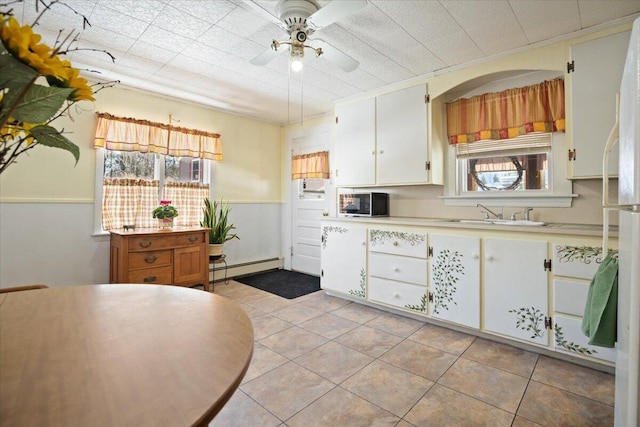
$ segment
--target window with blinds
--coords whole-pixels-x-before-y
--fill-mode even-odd
[[[476,192],[551,191],[552,180],[551,171],[552,133],[531,133],[514,138],[498,140],[486,140],[469,143],[460,143],[456,145],[456,156],[459,175],[459,193],[465,193]]]

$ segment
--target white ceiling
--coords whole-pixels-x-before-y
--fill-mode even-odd
[[[257,13],[241,0],[64,0],[71,8],[56,4],[42,16],[36,29],[51,45],[60,29],[82,29],[82,20],[73,10],[85,16],[91,25],[81,32],[76,46],[81,49],[107,49],[115,58],[115,63],[104,53],[87,50],[72,51],[70,58],[75,66],[99,71],[101,80],[120,80],[121,84],[192,101],[258,119],[281,124],[299,121],[302,113],[305,119],[333,112],[334,103],[338,100],[399,82],[557,39],[569,34],[582,33],[629,21],[640,14],[640,0],[425,0],[419,1],[369,0],[367,5],[352,15],[316,32],[311,38],[320,37],[359,61],[360,65],[354,72],[346,73],[324,58],[306,54],[303,74],[290,79],[287,54],[283,54],[266,66],[254,66],[248,62],[269,46],[272,39],[284,40],[289,37],[278,26]],[[37,15],[32,0],[13,6],[16,17],[23,24],[32,23]],[[275,14],[276,1],[256,0],[261,6]],[[322,6],[329,2],[320,0]]]

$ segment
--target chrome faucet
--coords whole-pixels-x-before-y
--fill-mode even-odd
[[[485,214],[485,218],[484,219],[488,220],[489,218],[489,213],[496,217],[496,219],[503,219],[503,214],[501,213],[497,214],[495,213],[485,206],[481,204],[477,204],[476,206],[485,209],[485,211],[480,211]]]
[[[530,220],[530,211],[534,210],[533,209],[532,207],[526,207],[525,209],[524,218],[526,221]]]

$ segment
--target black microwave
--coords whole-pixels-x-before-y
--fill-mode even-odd
[[[367,193],[351,193],[339,194],[339,201],[338,212],[340,216],[389,216],[389,200],[388,193],[369,192]]]

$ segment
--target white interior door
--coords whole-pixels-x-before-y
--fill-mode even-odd
[[[291,187],[292,225],[291,269],[297,271],[313,275],[320,276],[320,258],[321,232],[320,223],[324,212],[329,212],[329,208],[331,189],[331,179],[299,179],[292,181]],[[297,155],[329,150],[329,143],[331,136],[329,132],[325,132],[298,138],[292,141],[292,156]]]

